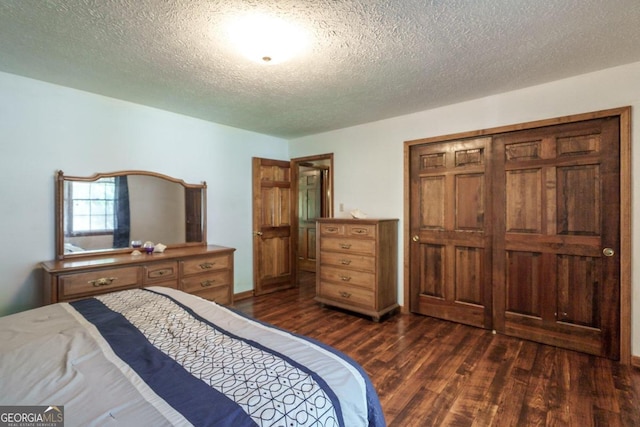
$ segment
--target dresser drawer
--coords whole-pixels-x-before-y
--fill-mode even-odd
[[[227,255],[223,256],[216,256],[191,259],[181,261],[182,265],[182,271],[184,276],[199,274],[210,271],[229,269],[231,266],[230,256]]]
[[[140,286],[141,280],[141,267],[136,266],[101,270],[89,272],[66,275],[59,276],[59,299],[62,300],[84,295],[88,296],[94,294],[99,294],[125,288]]]
[[[320,234],[324,236],[340,236],[351,237],[372,238],[376,238],[376,226],[372,224],[354,224],[348,223],[346,224],[320,224]]]
[[[352,287],[321,281],[320,286],[320,296],[346,304],[360,306],[366,308],[372,308],[375,306],[374,291],[356,287]]]
[[[345,236],[345,226],[342,224],[320,224],[320,235],[329,236]]]
[[[178,275],[178,263],[174,260],[173,262],[155,263],[143,266],[144,270],[143,282],[146,284],[155,284],[158,282],[163,282],[177,279]]]
[[[349,286],[358,286],[368,288],[372,290],[374,289],[375,279],[375,274],[366,272],[350,270],[327,266],[326,266],[321,269],[320,274],[321,280],[339,282]]]
[[[339,267],[351,268],[368,271],[373,273],[375,270],[375,256],[367,256],[345,253],[340,253],[324,251],[320,254],[321,263],[325,265],[331,265]]]
[[[221,270],[223,271],[214,272],[186,277],[182,281],[182,290],[189,293],[200,291],[210,288],[222,286],[231,286],[231,273],[227,270]]]
[[[376,225],[365,224],[361,225],[355,224],[347,224],[345,227],[345,235],[351,237],[371,238],[375,238],[376,234]]]
[[[336,238],[321,238],[320,249],[323,250],[336,251],[348,253],[360,253],[370,255],[375,255],[375,246],[376,248],[375,240]]]

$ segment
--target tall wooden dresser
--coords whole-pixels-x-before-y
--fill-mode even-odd
[[[215,245],[203,246],[168,249],[163,253],[132,255],[128,253],[104,254],[94,256],[51,261],[42,263],[44,271],[44,291],[46,304],[60,302],[70,301],[115,291],[150,286],[165,286],[181,290],[224,305],[233,304],[234,249]]]
[[[370,316],[377,322],[382,316],[398,308],[397,299],[397,219],[364,219],[322,218],[317,221],[317,240],[316,301],[325,304],[349,310]]]

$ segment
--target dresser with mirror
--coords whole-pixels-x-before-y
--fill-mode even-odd
[[[85,177],[65,175],[61,170],[55,180],[56,259],[41,263],[44,270],[44,292],[46,304],[74,300],[119,290],[151,286],[166,286],[182,290],[225,305],[233,304],[233,248],[206,244],[206,183],[189,184],[179,179],[148,171],[121,171],[110,173],[100,173]]]

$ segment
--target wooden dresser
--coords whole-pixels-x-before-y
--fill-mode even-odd
[[[128,253],[108,254],[101,254],[94,257],[69,258],[41,263],[44,270],[44,291],[46,304],[69,301],[120,290],[150,286],[165,286],[178,289],[224,305],[231,305],[233,301],[233,254],[236,249],[212,245],[208,245],[179,248],[169,248],[163,253],[132,255]]]
[[[379,321],[381,316],[397,308],[397,219],[348,219],[325,218],[317,220],[317,239],[316,300],[321,303],[361,313],[372,317],[374,321]]]

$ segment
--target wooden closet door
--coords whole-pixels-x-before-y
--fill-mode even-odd
[[[490,158],[490,138],[427,144],[411,147],[410,158],[410,237],[410,271],[411,311],[435,317],[489,329],[491,323],[491,250],[490,241],[491,231],[490,195],[492,191],[488,185]]]
[[[619,131],[619,118],[607,118],[497,135],[494,139],[494,165],[493,184],[495,227],[493,267],[494,299],[494,328],[501,333],[615,359],[619,359],[619,248],[620,244]]]

